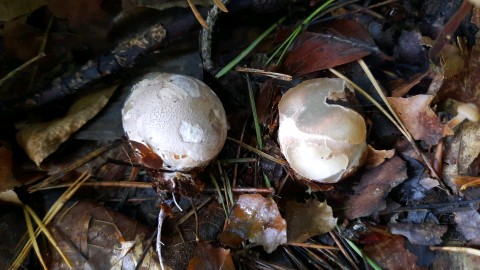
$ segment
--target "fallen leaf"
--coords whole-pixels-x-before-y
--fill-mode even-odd
[[[108,32],[112,16],[102,9],[102,0],[51,0],[48,6],[51,12],[56,16],[68,20],[70,28],[76,32],[88,35],[92,35],[100,38],[104,38]]]
[[[17,181],[14,176],[12,170],[12,151],[4,145],[0,145],[0,192],[1,192],[12,189],[15,187],[20,185],[20,182]]]
[[[17,141],[23,148],[32,161],[39,165],[44,159],[57,150],[60,145],[64,142],[76,131],[83,126],[86,122],[92,118],[104,107],[115,90],[117,86],[113,86],[83,97],[78,100],[73,104],[64,118],[52,120],[51,122],[31,124],[21,128],[17,135]]]
[[[221,248],[216,248],[204,241],[199,241],[196,248],[194,257],[190,260],[187,270],[209,270],[213,269],[222,270],[234,270],[235,268],[231,255],[229,250]]]
[[[401,120],[408,130],[416,140],[422,140],[429,145],[436,145],[440,139],[447,135],[453,135],[453,131],[449,130],[445,133],[445,127],[441,122],[439,118],[429,106],[434,97],[429,95],[416,95],[408,98],[394,97],[387,97],[388,101]]]
[[[480,214],[475,210],[467,210],[469,211],[454,212],[455,217],[454,219],[457,225],[457,229],[463,234],[470,244],[476,245],[480,245]]]
[[[286,208],[287,233],[288,241],[291,242],[303,242],[309,238],[314,236],[323,234],[332,230],[336,226],[337,220],[333,215],[332,208],[325,202],[313,201],[313,200],[306,203],[300,203],[292,201],[288,201]]]
[[[3,22],[12,20],[21,16],[27,15],[31,13],[40,7],[48,4],[48,0],[18,0],[12,1],[8,0],[0,1],[0,21],[4,21]]]
[[[373,40],[366,29],[359,23],[353,20],[337,20],[325,26],[319,33],[304,31],[298,36],[296,41],[283,62],[281,71],[285,73],[299,75],[333,67],[361,59],[373,52],[378,50]]]
[[[20,19],[9,21],[5,24],[3,29],[4,37],[5,54],[9,57],[14,58],[20,59],[25,61],[29,60],[34,57],[38,54],[41,43],[43,39],[43,34],[36,28],[27,24],[26,22],[26,18],[20,18]]]
[[[401,236],[393,235],[382,229],[370,227],[370,231],[369,235],[365,235],[363,240],[360,242],[365,242],[365,239],[370,239],[363,249],[363,252],[379,265],[383,269],[397,270],[416,269],[421,269],[417,266],[416,261],[417,257],[405,248],[404,245],[405,239]]]
[[[480,259],[478,256],[472,255],[462,252],[437,251],[436,252],[435,260],[433,263],[431,269],[440,270],[463,269],[467,270],[468,269],[479,269]]]
[[[92,202],[81,201],[71,207],[66,208],[55,217],[53,224],[49,226],[52,233],[57,240],[60,247],[67,255],[74,265],[74,269],[134,269],[139,260],[144,249],[149,246],[147,253],[139,269],[145,270],[150,269],[161,269],[156,252],[147,239],[154,230],[114,211]],[[69,269],[56,250],[52,250],[52,262],[49,269]]]
[[[443,242],[441,238],[448,228],[446,225],[440,225],[428,223],[419,224],[405,223],[390,223],[388,225],[392,234],[398,234],[407,237],[411,244],[428,245],[437,245]]]
[[[238,247],[247,238],[250,242],[259,244],[263,246],[265,250],[269,253],[273,252],[277,246],[287,242],[286,227],[286,222],[281,216],[275,202],[269,198],[265,198],[258,194],[245,194],[240,196],[230,215],[230,221],[224,231],[220,235],[220,240],[223,244],[234,247]]]
[[[436,179],[427,177],[422,179],[419,182],[420,185],[426,189],[429,190],[435,187],[439,186],[439,182],[438,179]]]
[[[368,150],[366,159],[364,165],[367,168],[372,168],[377,166],[381,164],[386,160],[391,158],[395,154],[395,150],[394,149],[388,150],[377,150],[372,147],[368,144]]]
[[[362,175],[359,185],[354,187],[355,193],[346,203],[346,215],[351,219],[367,216],[377,211],[385,209],[386,205],[385,199],[391,189],[403,182],[407,177],[407,172],[406,163],[399,156],[395,156],[382,164],[368,171]]]
[[[436,99],[440,102],[449,98],[466,103],[473,103],[480,107],[480,79],[478,75],[480,71],[480,53],[480,33],[477,32],[475,36],[475,45],[471,48],[470,53],[466,58],[465,64],[463,64],[463,59],[454,60],[459,63],[452,64],[455,66],[459,66],[454,69],[460,69],[460,71],[456,71],[454,75],[449,78],[445,78],[442,83],[436,94]],[[459,56],[454,58],[460,58]]]

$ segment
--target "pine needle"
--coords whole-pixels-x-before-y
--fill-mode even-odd
[[[72,186],[67,189],[57,200],[53,206],[48,211],[43,220],[43,224],[48,225],[62,208],[67,201],[71,198],[84,182],[90,178],[90,174],[88,172],[84,172],[75,182]],[[9,269],[18,269],[27,257],[31,247],[32,247],[32,243],[29,239],[25,244],[20,252],[11,265]],[[35,238],[40,234],[40,230],[38,227],[35,231]]]
[[[32,222],[29,214],[27,209],[23,205],[23,210],[27,227],[27,231],[29,236],[29,238],[32,243],[33,247],[38,259],[42,265],[43,269],[48,269],[44,261],[38,245],[34,231]]]
[[[213,0],[214,4],[222,11],[226,13],[228,13],[228,10],[222,1],[218,0]]]
[[[187,0],[187,2],[189,6],[192,11],[192,12],[197,20],[202,26],[203,28],[208,30],[209,29],[208,25],[196,7],[191,0]]]
[[[270,155],[251,146],[242,142],[237,140],[230,137],[227,137],[227,139],[234,142],[238,144],[244,148],[253,152],[259,155],[276,163],[283,166],[287,166],[288,164],[285,160],[276,158]]]
[[[232,69],[251,52],[258,46],[263,39],[264,39],[275,29],[287,18],[283,17],[271,26],[264,32],[258,37],[243,51],[229,63],[216,74],[215,77],[217,79],[223,76],[227,73]]]
[[[45,225],[42,221],[36,214],[28,205],[24,205],[24,211],[26,210],[31,217],[32,217],[39,227],[39,228],[53,246],[57,251],[65,262],[69,267],[71,269],[73,269],[73,266],[70,260],[64,253],[58,245],[58,244]]]

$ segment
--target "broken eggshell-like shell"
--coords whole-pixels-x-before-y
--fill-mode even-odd
[[[148,73],[139,82],[132,87],[132,91],[125,103],[122,112],[123,127],[130,140],[144,144],[159,156],[163,161],[162,169],[181,171],[188,171],[195,168],[206,166],[221,150],[225,142],[227,133],[227,124],[226,115],[222,103],[211,89],[205,84],[199,80],[188,76],[163,73]]]
[[[366,139],[366,125],[363,117],[354,110],[335,104],[328,104],[327,100],[347,102],[346,83],[341,79],[321,78],[305,81],[288,91],[282,98],[278,106],[279,112],[279,125],[278,138],[281,150],[293,170],[299,175],[307,179],[322,183],[335,183],[353,172],[357,168],[362,165],[367,148]]]

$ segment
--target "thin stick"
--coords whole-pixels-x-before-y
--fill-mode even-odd
[[[426,157],[424,153],[418,147],[414,140],[414,139],[410,133],[389,103],[380,86],[368,67],[362,59],[358,60],[360,65],[366,74],[389,110],[391,114],[395,118],[397,122],[401,127],[404,135],[411,144],[415,150],[422,158],[434,177],[441,180],[441,179],[431,164],[430,160]],[[443,181],[440,181],[444,189],[449,193],[451,193],[449,189],[447,184],[443,183]]]
[[[472,248],[464,247],[454,247],[442,246],[444,247],[438,246],[432,246],[429,248],[433,251],[447,251],[460,253],[464,253],[469,255],[480,256],[480,250]]]
[[[287,166],[288,164],[285,160],[279,159],[276,158],[257,149],[249,145],[237,140],[230,137],[227,137],[227,139],[232,141],[249,150],[257,154],[278,164],[283,166]]]
[[[360,87],[345,76],[339,72],[332,68],[328,70],[338,77],[344,80],[349,84],[369,101],[386,116],[405,137],[409,142],[417,153],[422,157],[428,168],[432,171],[432,175],[438,179],[440,178],[435,171],[423,152],[421,151],[413,140],[408,132],[401,127],[399,123],[394,119],[390,113],[389,113],[374,99]],[[450,193],[448,187],[441,181],[440,181],[448,193]]]
[[[288,242],[283,245],[292,246],[294,246],[308,248],[321,249],[338,250],[339,250],[339,248],[331,246],[315,244],[307,243],[300,243],[292,242]]]
[[[5,82],[11,78],[16,74],[26,68],[33,63],[44,57],[45,57],[45,53],[42,52],[33,58],[29,60],[12,71],[7,74],[6,76],[1,79],[0,80],[0,86],[2,86]]]

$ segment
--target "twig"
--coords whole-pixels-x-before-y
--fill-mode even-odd
[[[204,69],[209,72],[213,70],[214,66],[211,55],[211,48],[212,32],[219,14],[220,14],[221,9],[220,5],[214,5],[208,14],[206,22],[207,26],[203,28],[200,34],[200,50]],[[229,0],[223,2],[228,4]]]
[[[16,74],[41,58],[45,57],[45,53],[43,52],[41,52],[41,53],[26,62],[18,67],[14,70],[10,72],[4,77],[0,80],[0,86],[2,86],[5,82],[11,78]]]
[[[324,249],[339,250],[339,248],[331,246],[323,245],[308,243],[302,243],[288,242],[283,245],[292,246],[294,246],[308,248],[320,249]]]
[[[451,247],[446,246],[440,247],[442,246],[432,246],[429,248],[433,251],[447,251],[460,253],[464,253],[469,255],[480,256],[480,250],[472,248],[466,247],[455,247],[451,246]]]
[[[430,61],[437,62],[440,53],[445,44],[451,40],[453,34],[463,20],[468,14],[473,6],[470,0],[463,0],[463,1],[460,7],[445,25],[441,32],[435,41],[435,42],[431,49],[430,47],[429,54]]]

